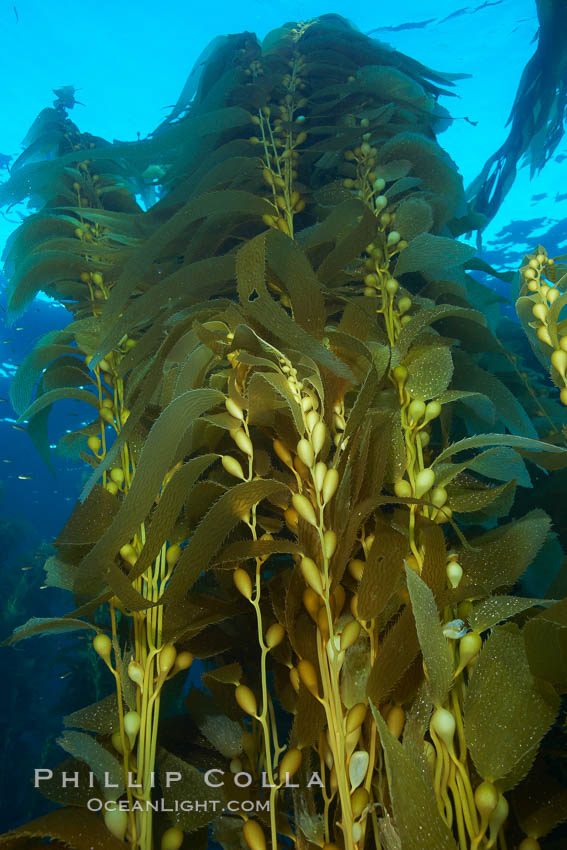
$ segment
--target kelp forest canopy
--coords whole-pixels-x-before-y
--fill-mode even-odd
[[[563,751],[567,676],[567,609],[562,496],[567,468],[565,265],[539,245],[510,276],[521,322],[501,318],[499,296],[469,273],[490,270],[459,237],[483,221],[468,208],[458,170],[435,138],[448,116],[438,97],[451,94],[454,81],[359,33],[336,14],[306,23],[285,25],[260,43],[250,32],[218,38],[205,50],[168,118],[146,140],[113,144],[78,130],[67,114],[75,101],[72,86],[57,90],[54,106],[40,113],[0,194],[3,205],[27,201],[34,211],[14,233],[5,251],[10,313],[15,318],[42,289],[70,310],[69,325],[42,338],[20,367],[12,385],[11,401],[48,464],[48,412],[63,399],[78,400],[90,414],[88,424],[62,436],[57,448],[91,467],[82,494],[45,567],[45,584],[68,594],[68,616],[34,618],[14,631],[10,643],[48,632],[86,631],[109,687],[106,699],[66,716],[59,744],[67,756],[43,790],[59,809],[0,838],[0,846],[26,850],[47,837],[59,848],[205,848],[211,840],[228,850],[298,847],[302,850],[463,850],[559,848],[567,804]],[[76,771],[80,787],[62,787],[63,774]]]
[[[539,27],[534,39],[537,43],[533,54],[525,65],[508,121],[510,131],[504,143],[491,155],[467,190],[467,196],[476,212],[491,219],[495,216],[507,193],[513,185],[518,167],[525,162],[529,163],[531,177],[542,169],[551,158],[564,136],[567,113],[567,52],[564,39],[558,36],[567,30],[567,5],[561,0],[536,0]]]

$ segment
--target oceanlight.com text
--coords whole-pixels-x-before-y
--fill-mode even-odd
[[[270,801],[252,800],[232,800],[228,801],[214,800],[166,800],[162,798],[151,801],[146,800],[142,801],[136,800],[130,804],[127,800],[114,801],[97,798],[90,798],[86,806],[92,812],[111,811],[139,812],[146,811],[175,813],[180,812],[186,813],[191,812],[235,813],[270,812]]]

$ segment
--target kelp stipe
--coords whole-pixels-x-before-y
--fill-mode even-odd
[[[520,273],[521,286],[516,304],[516,309],[534,352],[546,370],[551,366],[551,377],[556,386],[560,387],[560,402],[567,407],[567,337],[565,325],[561,315],[567,301],[564,288],[567,283],[567,271],[562,257],[555,259],[548,257],[546,249],[539,245],[534,253],[526,255]]]
[[[64,126],[55,159],[20,166],[3,190],[3,200],[18,201],[31,191],[45,203],[16,233],[7,251],[13,313],[43,287],[74,312],[70,327],[45,339],[20,367],[11,398],[47,458],[46,418],[58,398],[79,398],[94,408],[93,422],[61,441],[94,468],[81,500],[56,542],[57,553],[46,565],[49,583],[73,592],[78,608],[65,618],[29,621],[10,640],[77,627],[94,630],[93,649],[108,670],[109,696],[67,718],[61,744],[71,757],[60,770],[94,773],[96,787],[65,791],[55,776],[49,794],[65,807],[0,839],[16,848],[44,835],[71,848],[205,846],[210,835],[227,850],[286,846],[292,836],[299,847],[469,850],[516,845],[533,848],[567,813],[553,771],[547,769],[545,734],[560,735],[560,697],[567,689],[562,569],[538,599],[519,595],[516,584],[549,539],[551,522],[542,505],[521,518],[513,513],[516,487],[529,488],[533,471],[566,467],[567,451],[555,438],[565,420],[561,403],[549,398],[544,417],[530,417],[534,399],[523,371],[498,339],[494,294],[466,273],[476,266],[472,249],[452,238],[472,227],[458,173],[435,139],[435,126],[446,114],[436,99],[452,81],[362,36],[336,15],[272,32],[261,46],[248,34],[217,42],[171,114],[150,140],[107,146]],[[182,717],[159,711],[163,700],[197,658],[202,686],[191,688]],[[146,213],[134,200],[144,186],[161,197]],[[104,815],[82,808],[92,798],[110,803]],[[551,815],[543,789],[559,801]]]

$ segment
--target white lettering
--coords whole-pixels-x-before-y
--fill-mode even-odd
[[[224,771],[220,769],[211,769],[206,772],[204,776],[204,780],[206,785],[210,787],[221,787],[224,785],[224,781],[217,783],[213,782],[211,778],[215,775],[219,774],[224,777]]]
[[[249,787],[252,782],[252,775],[248,773],[241,772],[234,775],[234,783],[239,787]],[[239,779],[243,776],[243,780]]]
[[[104,787],[107,788],[119,788],[118,784],[114,784],[110,783],[110,776],[109,772],[105,772],[104,775]]]
[[[134,775],[132,772],[128,772],[128,788],[140,788],[143,786],[140,784],[136,784],[134,780]]]
[[[39,786],[39,782],[47,779],[51,779],[53,776],[52,770],[46,769],[35,769],[34,774],[34,787],[36,788]]]
[[[179,782],[182,778],[182,774],[179,772],[166,772],[165,778],[166,782],[166,787],[169,788],[173,782]]]
[[[273,788],[278,786],[269,783],[268,781],[266,772],[262,772],[262,788]]]

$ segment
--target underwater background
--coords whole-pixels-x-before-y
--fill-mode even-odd
[[[2,102],[0,133],[0,181],[8,178],[9,166],[21,153],[21,143],[37,114],[53,101],[53,90],[71,84],[78,92],[72,118],[79,128],[109,140],[132,141],[152,133],[178,97],[188,73],[207,44],[218,35],[249,30],[260,38],[286,20],[306,20],[331,11],[344,16],[358,29],[434,69],[466,76],[456,81],[455,97],[440,99],[453,118],[439,139],[457,166],[467,187],[508,135],[506,124],[523,70],[534,51],[538,25],[534,0],[478,0],[469,4],[436,0],[427,3],[309,2],[217,2],[214,7],[193,2],[107,2],[72,4],[58,0],[47,3],[4,3],[0,11]],[[42,294],[12,326],[3,325],[0,352],[0,576],[1,584],[0,639],[31,616],[54,616],[65,611],[60,593],[51,588],[40,589],[42,568],[49,546],[69,516],[88,473],[83,466],[56,455],[49,471],[9,406],[9,386],[14,372],[40,335],[69,323],[69,312]],[[60,733],[61,717],[105,696],[101,673],[86,638],[59,635],[0,649],[3,695],[0,706],[0,832],[47,812],[52,805],[31,788],[33,767],[56,764],[61,758],[55,740]],[[481,257],[498,271],[517,270],[525,254],[543,241],[550,257],[567,252],[567,142],[564,138],[538,174],[522,167],[498,211],[482,233]],[[67,400],[54,409],[48,426],[55,437],[77,428],[82,408]],[[24,207],[1,211],[0,249],[26,213]],[[490,285],[506,298],[510,284],[490,278]],[[0,272],[0,306],[6,307],[6,282]],[[560,512],[554,519],[555,532],[565,535]],[[500,306],[507,315],[515,316],[512,299]],[[529,589],[533,597],[543,592],[535,582]],[[537,494],[531,494],[529,507],[537,506]],[[525,342],[525,357],[530,357],[529,343]]]

